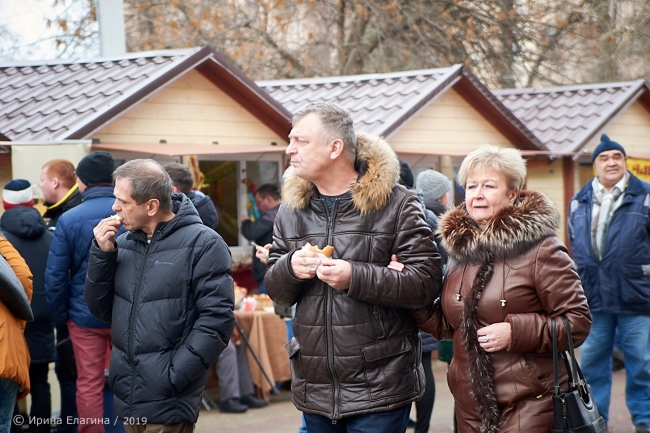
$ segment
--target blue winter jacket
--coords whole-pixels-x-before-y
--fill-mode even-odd
[[[62,327],[70,319],[78,326],[86,328],[110,328],[109,324],[101,321],[94,317],[88,308],[83,296],[85,280],[91,243],[94,238],[93,230],[100,220],[115,213],[111,210],[115,200],[112,186],[95,186],[86,189],[82,195],[82,203],[64,213],[58,220],[47,261],[45,277],[45,285],[47,297],[57,327]],[[124,231],[122,226],[120,233]]]
[[[650,184],[639,179],[630,173],[630,180],[621,206],[614,211],[606,234],[605,253],[602,261],[595,255],[592,245],[591,226],[593,198],[592,182],[587,183],[573,198],[570,205],[568,225],[568,236],[572,247],[572,251],[591,311],[613,314],[635,314],[650,315]]]

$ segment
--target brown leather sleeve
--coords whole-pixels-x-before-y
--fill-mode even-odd
[[[453,335],[453,330],[444,316],[442,309],[439,303],[432,303],[420,308],[411,311],[411,315],[415,321],[418,328],[427,333],[428,333],[438,340],[451,340]]]
[[[532,352],[543,353],[552,351],[551,318],[563,315],[567,317],[571,324],[574,344],[578,346],[583,343],[589,333],[591,325],[591,316],[585,295],[574,263],[569,256],[566,248],[557,237],[549,237],[540,243],[535,261],[534,280],[535,287],[544,311],[535,313],[511,314],[506,317],[506,322],[511,323],[512,329],[511,343],[507,351],[518,352]],[[568,349],[567,333],[563,320],[557,321],[558,343],[560,351]]]
[[[386,264],[374,264],[351,260],[352,272],[348,296],[357,300],[377,305],[401,308],[419,308],[432,302],[440,295],[442,288],[442,267],[439,253],[427,223],[419,200],[415,194],[408,194],[399,207],[393,250],[385,253],[388,259],[394,253],[400,262],[404,264],[404,269],[400,272],[388,268]]]

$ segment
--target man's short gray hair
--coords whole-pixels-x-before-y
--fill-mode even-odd
[[[506,179],[508,188],[512,190],[516,189],[520,191],[523,188],[527,173],[525,160],[523,159],[519,150],[512,148],[507,148],[484,144],[479,148],[469,153],[461,164],[458,175],[458,179],[462,187],[465,188],[468,177],[475,171],[485,169],[490,169],[503,174]]]
[[[302,118],[312,113],[316,114],[322,123],[322,127],[317,133],[323,144],[330,143],[337,139],[341,139],[344,145],[344,154],[350,161],[354,163],[356,158],[356,150],[357,144],[353,120],[349,112],[345,109],[333,103],[312,103],[294,114],[292,121],[293,127]]]
[[[127,179],[131,184],[130,196],[139,206],[152,198],[159,200],[161,210],[167,212],[172,211],[172,203],[171,198],[173,182],[167,172],[161,167],[159,163],[151,159],[136,159],[127,162],[116,169],[113,174],[114,181],[121,179]]]

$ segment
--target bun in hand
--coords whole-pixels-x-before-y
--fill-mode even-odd
[[[326,246],[322,249],[318,248],[318,246],[314,246],[307,242],[306,245],[310,251],[314,252],[318,254],[321,254],[328,258],[332,257],[334,251],[334,247],[329,245]]]

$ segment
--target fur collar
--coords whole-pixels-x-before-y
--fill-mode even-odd
[[[444,246],[452,257],[459,263],[482,263],[490,261],[499,261],[525,253],[543,239],[555,235],[559,225],[559,213],[548,197],[542,193],[530,191],[521,191],[520,196],[520,203],[503,208],[488,224],[482,232],[474,221],[470,218],[464,202],[441,217],[439,225],[439,232],[442,237]]]
[[[369,134],[357,132],[357,158],[356,165],[359,176],[357,183],[351,189],[352,200],[355,207],[363,214],[372,213],[384,207],[391,196],[393,188],[399,179],[400,168],[398,159],[395,153],[388,143],[382,138]],[[302,209],[308,206],[311,199],[319,195],[314,184],[294,175],[291,167],[285,175],[282,191],[282,199],[285,206],[289,209]]]

